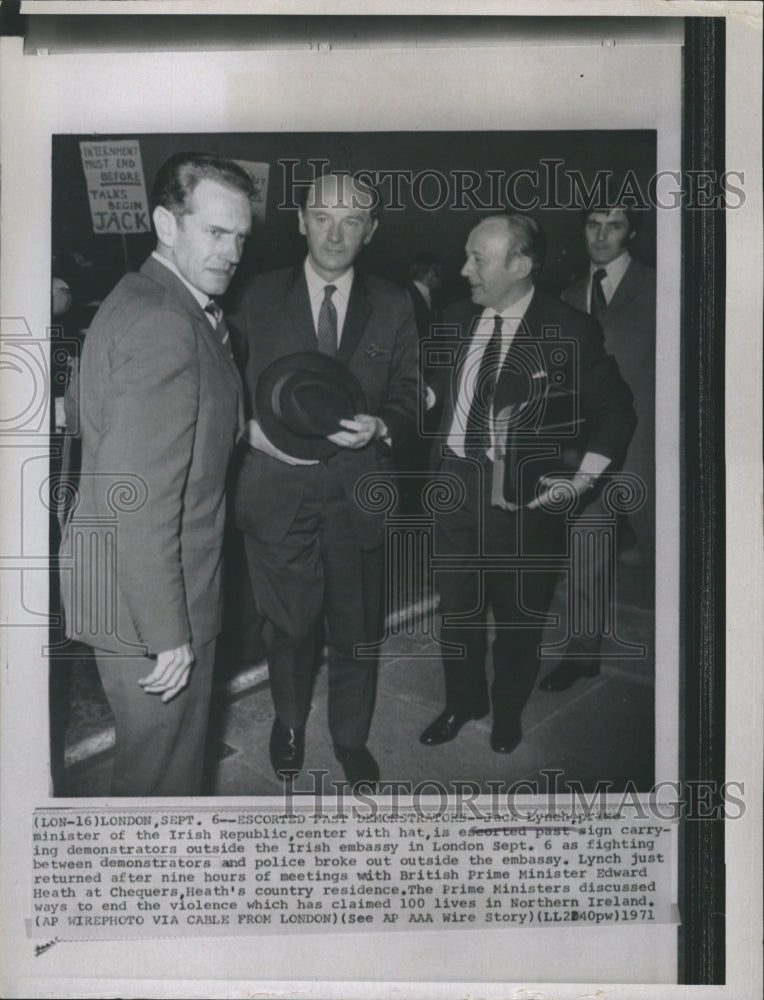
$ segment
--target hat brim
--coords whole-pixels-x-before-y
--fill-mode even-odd
[[[341,388],[348,401],[347,419],[351,419],[355,414],[367,412],[367,404],[363,388],[355,375],[341,362],[334,357],[315,351],[305,351],[283,356],[270,364],[260,375],[255,390],[255,407],[258,421],[267,438],[282,451],[296,458],[305,459],[318,459],[330,457],[340,449],[326,437],[298,433],[284,423],[283,418],[274,406],[274,391],[279,392],[282,386],[291,392],[299,381],[299,374],[304,372],[311,381],[317,375],[324,379],[329,379]],[[338,424],[337,431],[342,429]]]

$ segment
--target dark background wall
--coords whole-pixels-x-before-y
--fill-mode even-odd
[[[459,197],[453,172],[471,170],[482,176],[476,193],[482,204],[491,202],[490,171],[502,174],[500,189],[503,193],[506,177],[520,170],[539,171],[539,184],[523,179],[517,182],[517,195],[525,202],[538,195],[543,204],[532,212],[543,223],[548,239],[547,262],[538,283],[556,294],[586,268],[579,212],[571,208],[569,172],[578,171],[590,188],[598,172],[611,172],[608,194],[612,199],[630,170],[644,194],[655,168],[656,140],[654,131],[610,131],[293,133],[61,135],[52,137],[52,237],[55,273],[69,281],[79,301],[103,297],[125,270],[125,248],[131,269],[137,269],[154,247],[152,235],[93,234],[79,141],[139,139],[148,190],[159,165],[173,153],[186,149],[205,150],[233,158],[270,163],[266,222],[252,238],[228,297],[234,298],[241,283],[252,273],[299,262],[304,254],[304,239],[299,235],[295,209],[277,207],[284,201],[286,168],[279,165],[280,160],[299,160],[291,170],[299,180],[312,177],[311,159],[329,160],[328,170],[406,170],[414,176],[424,171],[438,171],[447,178],[449,198],[443,206],[428,210],[415,203],[410,183],[400,183],[401,210],[385,209],[379,230],[361,258],[366,269],[394,280],[404,280],[406,260],[421,249],[439,252],[445,261],[445,300],[467,296],[466,284],[459,276],[466,236],[481,214],[465,197]],[[633,244],[634,253],[648,263],[655,263],[655,211],[645,210],[643,225]],[[431,205],[440,193],[434,178],[423,180],[420,194]],[[556,190],[549,190],[546,178],[556,176]],[[391,181],[382,184],[382,195],[390,194]]]

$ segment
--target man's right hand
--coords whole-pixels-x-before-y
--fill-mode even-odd
[[[151,673],[138,681],[146,694],[161,694],[161,701],[167,703],[187,685],[194,660],[194,655],[190,645],[187,641],[181,646],[172,650],[160,652],[157,657],[156,666]]]
[[[313,465],[318,464],[318,460],[308,460],[296,458],[285,453],[278,448],[267,438],[256,420],[250,419],[247,423],[244,436],[250,446],[286,464],[297,466],[302,465]]]

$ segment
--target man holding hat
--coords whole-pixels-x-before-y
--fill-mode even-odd
[[[417,335],[411,303],[404,291],[379,278],[361,274],[353,264],[378,227],[377,192],[346,174],[327,174],[310,187],[298,215],[300,232],[307,238],[308,256],[299,267],[258,275],[247,288],[232,323],[238,334],[249,404],[248,444],[236,489],[236,520],[243,531],[256,605],[262,617],[275,715],[269,747],[273,770],[287,779],[301,770],[313,675],[326,627],[329,647],[328,721],[335,753],[351,785],[373,785],[379,779],[379,767],[366,746],[374,703],[377,662],[373,656],[359,654],[357,648],[381,639],[384,619],[384,515],[362,499],[361,478],[391,469],[391,447],[414,428],[417,409]]]

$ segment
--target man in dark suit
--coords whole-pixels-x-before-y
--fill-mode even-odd
[[[158,172],[151,197],[158,246],[137,274],[127,274],[103,302],[86,337],[80,371],[82,462],[79,498],[62,540],[64,596],[68,634],[95,647],[97,667],[117,725],[111,793],[118,795],[186,795],[199,794],[216,637],[220,627],[221,548],[225,513],[224,485],[229,458],[244,419],[241,386],[221,312],[213,297],[227,290],[251,227],[252,181],[237,164],[206,155],[180,153],[170,159]]]
[[[396,449],[394,457],[396,470],[403,474],[398,477],[400,497],[400,510],[406,513],[421,513],[421,491],[429,475],[429,462],[432,445],[432,435],[437,429],[441,412],[437,407],[426,411],[420,415],[421,425]],[[440,257],[428,251],[421,251],[412,258],[408,270],[407,290],[413,305],[415,322],[420,343],[430,337],[431,325],[439,320],[441,312],[434,295],[441,286],[443,265]],[[420,384],[425,386],[431,377],[420,354],[419,362]]]
[[[655,390],[656,272],[631,256],[628,250],[638,230],[639,213],[629,207],[584,211],[584,235],[590,263],[588,274],[563,291],[561,298],[571,306],[594,317],[603,329],[606,350],[615,358],[633,394],[638,423],[626,453],[613,468],[621,468],[640,477],[645,491],[645,501],[639,509],[627,517],[623,515],[617,520],[617,546],[621,562],[638,562],[651,574],[654,561],[655,533]],[[569,640],[563,660],[541,682],[541,689],[550,692],[567,689],[581,677],[594,677],[600,672],[601,627],[581,630]],[[586,571],[573,574],[578,621],[601,623],[602,615],[596,611],[597,594],[604,568],[599,561]]]
[[[243,461],[236,492],[237,524],[243,530],[256,605],[265,622],[263,631],[275,712],[269,751],[275,772],[288,778],[301,770],[313,675],[325,623],[329,646],[329,727],[336,755],[352,785],[378,781],[378,766],[366,745],[375,699],[376,659],[356,655],[357,645],[376,642],[382,634],[384,585],[383,515],[357,502],[355,486],[364,474],[391,470],[391,447],[413,428],[417,407],[417,340],[412,308],[406,292],[381,279],[359,273],[353,262],[377,229],[377,194],[346,175],[327,174],[308,190],[304,206],[298,210],[299,228],[307,241],[308,257],[299,267],[258,275],[246,290],[231,323],[245,339],[245,385],[251,406],[248,427],[249,452]],[[329,438],[338,448],[335,454],[320,461],[301,460],[282,452],[265,435],[252,406],[260,373],[276,359],[302,350],[320,350],[336,356],[359,379],[368,407]]]
[[[442,284],[442,261],[437,255],[427,251],[422,251],[414,256],[409,264],[407,289],[412,300],[417,331],[420,339],[428,337],[430,329],[430,324],[439,317],[440,311],[433,297]]]
[[[452,486],[456,500],[451,509],[436,515],[435,555],[449,558],[452,566],[438,573],[445,680],[445,709],[419,737],[425,745],[434,746],[452,740],[468,720],[482,717],[494,708],[490,746],[495,752],[509,753],[522,741],[521,715],[539,672],[538,645],[556,577],[555,559],[566,553],[565,509],[591,489],[633,431],[634,417],[629,389],[603,348],[600,330],[589,318],[534,289],[534,277],[543,264],[544,238],[538,223],[528,216],[512,214],[486,217],[470,232],[462,275],[469,279],[472,301],[458,304],[444,316],[444,327],[452,326],[451,358],[435,391],[445,395],[435,473]],[[487,606],[492,606],[496,625],[490,702],[485,670]],[[577,467],[566,469],[560,457],[575,439],[583,455]],[[444,336],[441,346],[448,353],[449,338]]]

